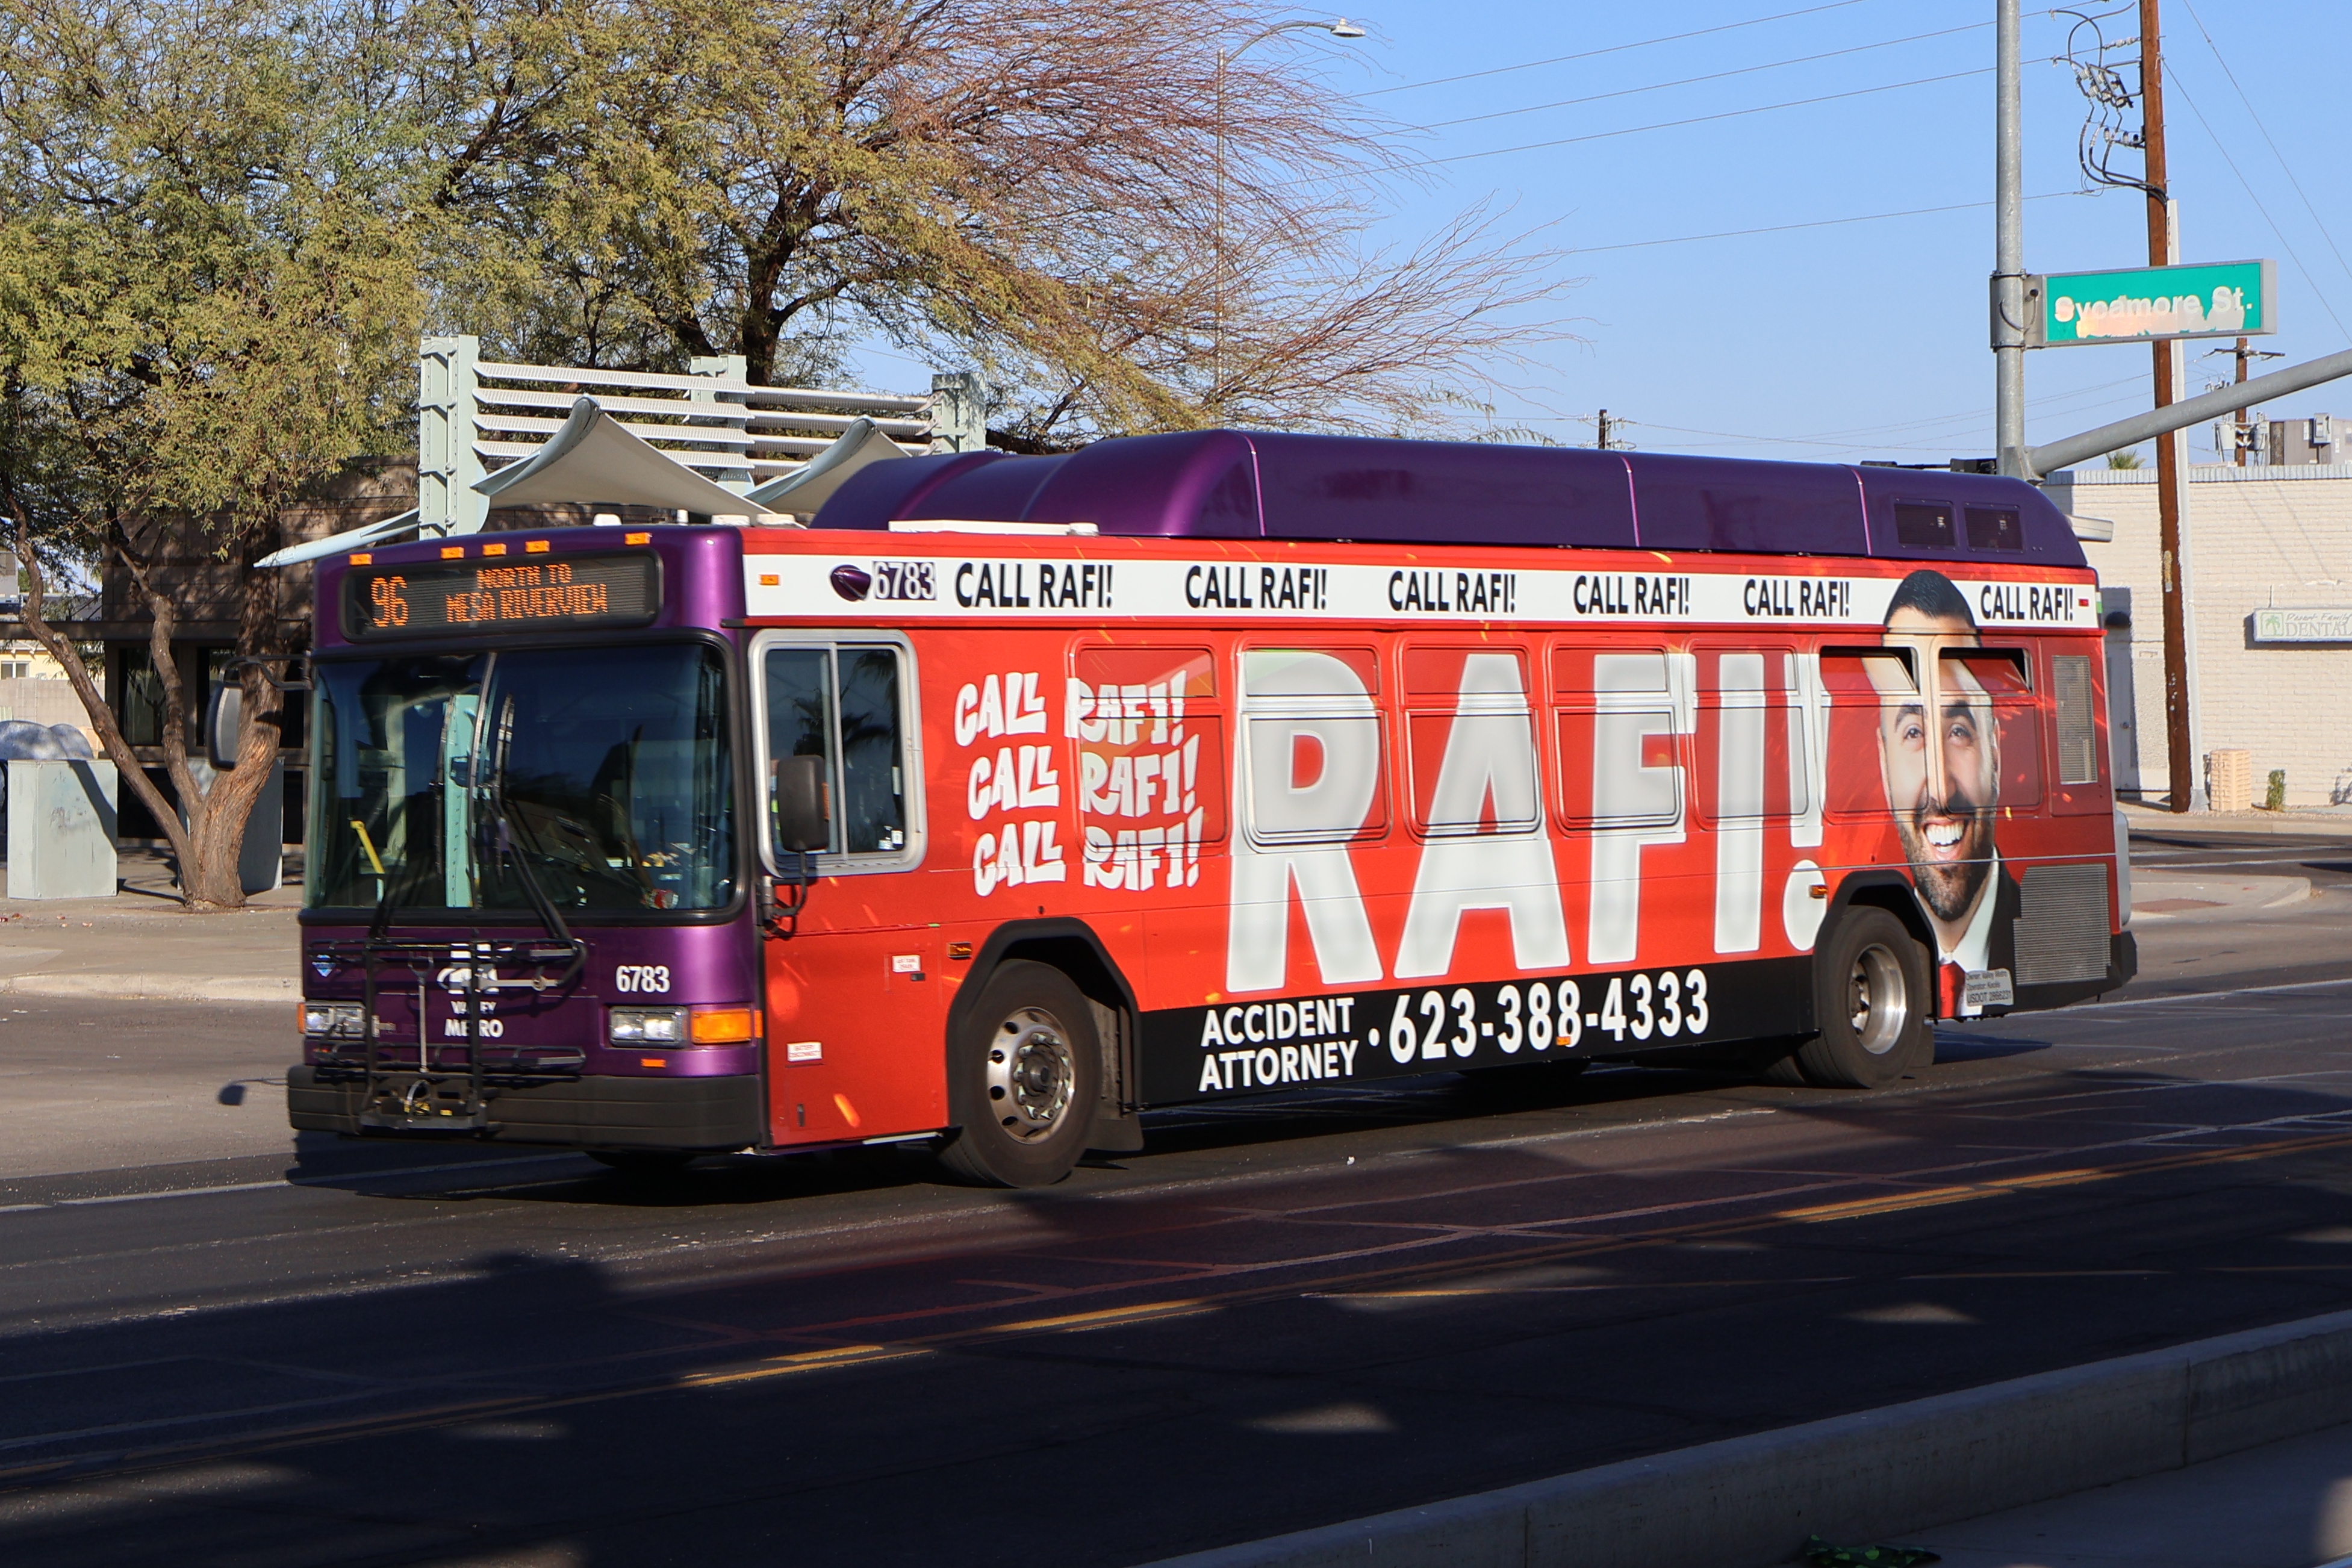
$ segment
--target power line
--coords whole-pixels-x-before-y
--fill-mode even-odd
[[[1706,123],[1950,81],[1992,74],[1993,68],[1986,67],[1905,81],[1727,111],[1433,159],[1392,166],[1382,173],[1443,165],[1530,151],[1570,145],[1654,131]]]
[[[2347,276],[2352,279],[2352,264],[2347,264],[2342,252],[2252,102],[2219,49],[2217,44],[2188,0],[2183,0],[2188,11],[2212,55],[2269,147]]]
[[[1986,413],[1981,407],[1958,413],[1889,425],[1819,432],[1807,436],[1764,436],[1671,426],[1654,421],[1639,422],[1643,428],[1706,437],[1746,444],[1808,446],[1845,449],[1866,447],[1881,450],[1926,451],[1948,447],[1952,442],[1885,440],[1890,436],[1916,435],[1920,430],[1964,421],[1981,422]],[[2104,384],[2076,389],[2042,400],[2041,412],[2057,412],[2055,405],[2143,384],[2145,375],[2134,374]],[[2128,394],[2121,398],[2110,396],[2067,412],[2086,413],[2137,399]],[[1549,418],[1529,416],[1524,423],[1593,423],[1593,416],[1567,416]],[[1611,426],[1634,423],[1612,419]]]
[[[1570,248],[1559,254],[1580,255],[1714,240],[1916,216],[1982,209],[1993,205],[1989,201],[1974,202],[1763,226],[1744,229]],[[2039,194],[2024,198],[2032,202],[2096,194],[2085,191],[2071,190]]]
[[[1467,80],[1599,57],[1665,43],[1675,42],[1844,8],[1866,0],[1832,0],[1832,3],[1691,31],[1552,58],[1375,89],[1361,96],[1370,97]]]
[[[1576,106],[1813,62],[1963,33],[1979,31],[1993,24],[1977,23],[1814,54],[1579,98],[1573,98],[1423,124],[1417,129],[1433,131],[1512,116]]]
[[[2176,75],[2168,84],[2187,102],[2247,195],[2313,289],[2322,307],[2347,339],[2352,339],[2352,330],[2347,330],[2306,265],[2267,209],[2218,134]]]

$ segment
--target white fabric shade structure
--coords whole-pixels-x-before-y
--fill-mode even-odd
[[[532,457],[488,475],[472,488],[497,507],[546,504],[632,505],[706,514],[746,516],[758,508],[741,493],[727,489],[682,465],[613,420],[592,396],[576,398],[564,423]]]
[[[870,418],[856,418],[835,442],[796,470],[742,493],[729,491],[625,428],[589,396],[575,399],[564,422],[532,456],[484,477],[473,488],[494,507],[537,505],[636,506],[746,520],[765,513],[813,514],[846,478],[874,462],[906,455]],[[265,567],[289,566],[397,538],[418,529],[418,513],[414,510],[394,518],[274,552],[257,563]]]
[[[766,510],[812,517],[848,478],[875,462],[903,457],[908,454],[872,420],[862,416],[854,420],[835,442],[794,471],[754,487],[743,498],[745,502]]]

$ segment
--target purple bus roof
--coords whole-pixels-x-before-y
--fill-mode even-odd
[[[1042,458],[971,452],[874,464],[849,478],[814,517],[816,528],[881,530],[902,519],[1091,523],[1113,535],[1722,551],[2082,566],[2085,560],[2065,516],[2034,488],[2019,480],[1956,473],[1559,448],[1214,430],[1105,440],[1070,454]],[[1909,503],[1945,509],[1951,542],[1907,545],[1897,538],[1894,509]],[[2014,512],[2016,549],[1973,550],[1965,516],[1969,510]]]

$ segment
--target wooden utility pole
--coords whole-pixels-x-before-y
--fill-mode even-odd
[[[2248,408],[2239,407],[2233,414],[2234,420],[2232,442],[2237,467],[2247,466],[2249,445]],[[2248,378],[2250,353],[2248,338],[2242,336],[2235,341],[2235,384],[2242,384]]]
[[[2158,437],[2157,453],[2169,808],[2178,814],[2189,811],[2196,780],[2188,667],[2185,569],[2181,548],[2179,437],[2169,434]],[[2159,0],[2139,0],[2142,94],[2149,263],[2158,267],[2177,264],[2166,159],[2160,47]],[[2155,406],[2161,409],[2173,403],[2175,342],[2160,340],[2152,344]]]

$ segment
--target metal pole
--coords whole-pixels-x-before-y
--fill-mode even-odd
[[[2168,805],[2175,814],[2191,811],[2198,796],[2192,721],[2193,698],[2189,669],[2186,564],[2182,551],[2179,436],[2170,433],[2158,440],[2157,459],[2168,770]],[[2152,267],[2176,264],[2174,218],[2168,184],[2160,43],[2159,0],[2139,0],[2142,89],[2149,258]],[[2152,345],[2154,404],[2158,411],[2174,402],[2174,343],[2161,340]]]
[[[1996,126],[1996,267],[1992,281],[1992,339],[1996,360],[1996,451],[2001,474],[2016,477],[2023,473],[2025,382],[2025,301],[2021,200],[2020,0],[1999,0]]]
[[[2251,407],[2352,374],[2352,348],[2241,383],[2229,384],[2202,395],[2034,447],[2025,457],[2026,478],[2034,480],[2076,463],[2137,444],[2222,415],[2240,403]]]

